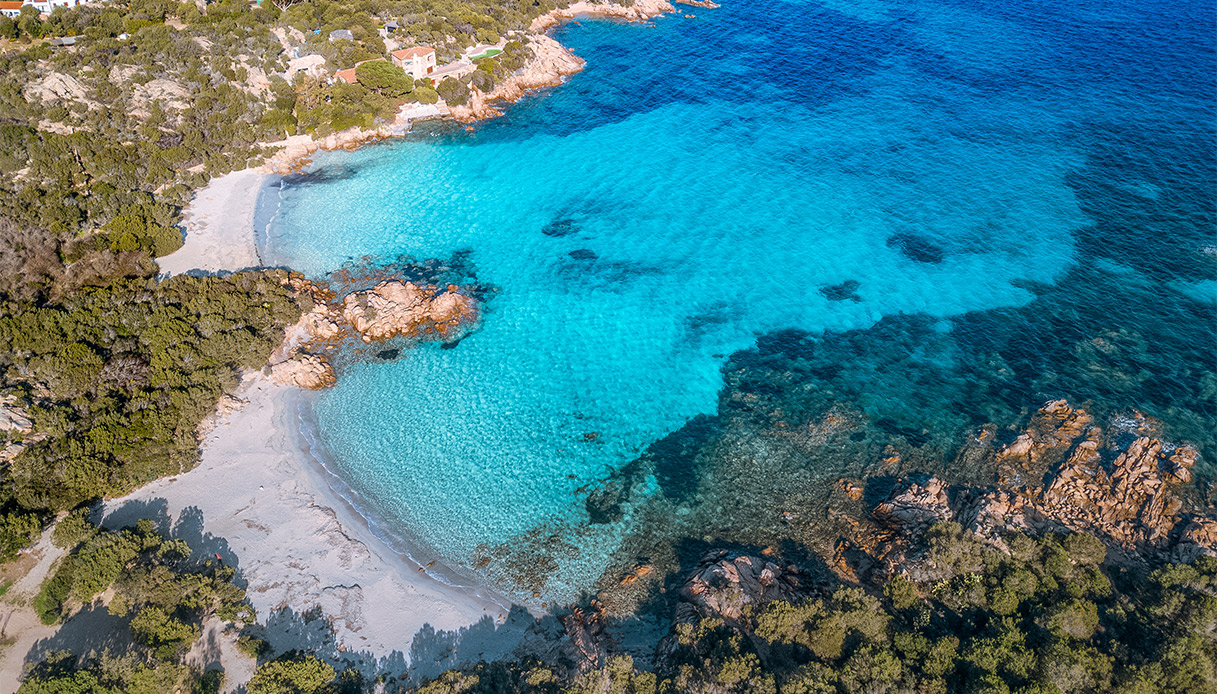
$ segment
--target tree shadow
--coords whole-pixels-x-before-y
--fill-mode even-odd
[[[453,631],[437,630],[426,623],[414,637],[410,647],[410,659],[409,684],[419,684],[450,669],[503,659],[514,654],[517,650],[534,648],[542,644],[552,643],[554,636],[564,633],[561,623],[552,615],[536,618],[519,605],[513,605],[503,623],[498,624],[488,615],[471,625]]]
[[[192,550],[189,562],[196,567],[217,561],[236,570],[232,583],[243,589],[248,588],[248,582],[243,577],[238,558],[226,539],[206,531],[204,513],[196,506],[184,507],[175,520],[169,509],[167,500],[163,498],[153,498],[146,500],[133,500],[109,511],[100,522],[101,526],[110,529],[118,529],[135,525],[138,520],[151,520],[158,533],[168,538],[185,541]]]
[[[337,671],[356,670],[368,681],[378,678],[387,684],[414,686],[436,677],[446,670],[509,658],[521,651],[551,645],[564,631],[556,617],[535,618],[522,607],[514,605],[503,623],[497,625],[492,617],[486,616],[474,624],[455,630],[438,630],[426,623],[413,637],[407,653],[397,649],[383,656],[368,650],[350,649],[339,644],[330,618],[318,607],[302,612],[284,606],[267,616],[265,623],[248,626],[243,633],[266,641],[270,647],[259,659],[259,664],[294,654],[312,655],[332,666]]]
[[[25,657],[26,663],[37,663],[46,659],[54,651],[70,651],[79,661],[93,653],[100,653],[107,650],[113,653],[127,652],[133,645],[128,627],[131,617],[117,617],[110,615],[106,606],[99,601],[94,601],[69,618],[53,635],[35,642]]]

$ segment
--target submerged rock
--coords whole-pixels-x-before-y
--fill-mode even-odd
[[[849,300],[856,302],[860,302],[861,298],[855,293],[860,286],[860,282],[853,280],[848,280],[840,284],[823,286],[819,288],[819,293],[831,301],[837,302]]]
[[[889,247],[895,248],[905,257],[915,262],[929,264],[937,264],[942,262],[945,256],[943,248],[923,237],[911,234],[900,233],[890,237],[885,244]]]
[[[541,230],[542,234],[551,237],[564,237],[578,232],[580,228],[573,220],[567,219],[557,219],[545,225]]]

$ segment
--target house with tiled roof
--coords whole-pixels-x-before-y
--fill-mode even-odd
[[[59,7],[72,8],[85,3],[89,0],[0,0],[0,14],[13,18],[18,17],[22,6],[31,5],[42,14],[50,14],[54,9]]]
[[[424,79],[436,69],[436,53],[432,47],[420,46],[394,51],[390,54],[393,63],[416,79]]]
[[[334,76],[335,80],[341,80],[349,84],[354,84],[358,82],[356,74],[356,70],[358,66],[366,63],[377,62],[385,62],[383,58],[376,58],[369,60],[361,61],[351,68],[337,71]]]

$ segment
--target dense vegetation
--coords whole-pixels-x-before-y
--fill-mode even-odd
[[[398,45],[434,44],[443,60],[455,58],[463,48],[526,27],[532,18],[554,7],[552,0],[529,2],[335,2],[328,0],[252,4],[236,0],[200,5],[162,0],[133,0],[127,3],[91,3],[70,9],[58,8],[45,21],[27,9],[18,20],[0,20],[0,294],[36,300],[81,287],[103,284],[113,276],[147,276],[152,269],[140,256],[169,254],[182,243],[176,225],[181,207],[209,177],[257,162],[266,154],[259,144],[297,133],[326,133],[354,126],[371,127],[391,120],[403,101],[435,102],[440,96],[430,85],[414,83],[389,64],[361,70],[369,81],[352,84],[285,71],[293,56],[323,55],[328,72],[387,55],[379,26],[393,18],[403,26],[393,36]],[[470,87],[489,91],[497,78],[522,66],[529,49],[515,40],[503,54],[479,60],[479,70],[450,91],[461,101]],[[48,37],[77,36],[72,48],[51,49]],[[329,31],[348,29],[354,38],[330,41]]]
[[[659,646],[654,667],[644,671],[629,656],[611,655],[603,665],[579,675],[538,660],[484,663],[468,671],[450,671],[416,689],[419,694],[534,693],[538,694],[761,693],[835,694],[900,692],[1062,694],[1097,692],[1188,694],[1217,691],[1217,559],[1204,558],[1191,565],[1169,565],[1142,573],[1123,571],[1106,562],[1106,548],[1091,535],[1008,536],[1006,552],[946,522],[930,530],[926,555],[916,563],[918,582],[897,576],[881,586],[821,585],[804,600],[774,601],[749,610],[738,622],[713,614],[682,620]],[[56,525],[56,541],[74,549],[36,598],[36,608],[51,623],[111,589],[108,611],[131,617],[129,647],[84,658],[57,652],[33,667],[20,693],[91,692],[216,691],[223,675],[191,670],[181,658],[211,615],[239,628],[252,622],[253,613],[228,568],[209,562],[191,562],[187,544],[158,536],[147,521],[121,531],[99,531],[79,512]],[[246,690],[251,694],[342,694],[369,691],[371,683],[355,670],[340,672],[314,654],[291,652],[270,659],[264,641],[243,635],[237,644],[260,664]]]
[[[1007,538],[1012,551],[1003,553],[953,524],[940,524],[931,532],[923,582],[894,577],[879,593],[842,585],[820,597],[798,602],[774,601],[734,624],[714,615],[677,625],[654,673],[639,671],[628,657],[619,656],[568,683],[541,663],[495,663],[466,672],[450,672],[420,689],[421,694],[532,692],[576,694],[662,692],[824,694],[908,692],[1058,694],[1103,692],[1192,694],[1217,691],[1217,559],[1205,558],[1192,565],[1168,565],[1137,579],[1104,564],[1105,548],[1090,535]]]
[[[214,692],[220,684],[220,673],[200,673],[183,662],[183,656],[200,635],[203,622],[212,617],[238,625],[253,622],[254,614],[241,589],[232,583],[234,570],[211,561],[200,563],[190,561],[191,548],[181,540],[166,539],[155,532],[150,521],[140,521],[135,528],[104,532],[90,525],[82,514],[75,514],[68,533],[56,537],[72,549],[35,599],[35,606],[45,622],[54,623],[64,615],[107,594],[109,614],[128,618],[129,646],[94,654],[81,664],[76,657],[88,654],[54,653],[33,667],[20,688],[22,694],[77,692],[148,694],[173,691]]]
[[[104,288],[77,291],[57,302],[41,304],[10,302],[0,304],[0,387],[26,404],[38,438],[13,460],[0,483],[0,501],[8,519],[69,509],[94,498],[120,494],[148,481],[191,468],[197,457],[196,429],[223,392],[234,390],[242,370],[261,368],[270,352],[282,340],[283,328],[297,319],[300,309],[285,283],[286,272],[270,271],[235,275],[226,279],[180,276],[161,282],[139,279],[117,279]],[[37,532],[39,524],[6,519],[0,541],[6,546],[21,545]]]

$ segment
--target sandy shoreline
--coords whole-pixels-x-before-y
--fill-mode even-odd
[[[198,191],[183,213],[183,225],[186,230],[185,243],[181,249],[157,261],[163,273],[174,275],[196,270],[210,273],[231,271],[260,267],[262,263],[257,251],[253,227],[259,195],[269,178],[267,174],[255,169],[246,169],[214,178],[202,189]]]
[[[416,635],[436,631],[457,631],[476,624],[481,632],[506,621],[511,611],[507,602],[475,589],[442,583],[376,536],[366,521],[326,480],[324,469],[312,455],[300,430],[298,390],[269,383],[261,374],[247,376],[237,397],[245,402],[220,421],[204,443],[201,463],[188,473],[158,481],[105,504],[106,526],[119,527],[146,516],[173,523],[173,533],[197,546],[203,556],[217,555],[237,568],[268,639],[279,652],[317,642],[316,627],[299,616],[318,608],[334,631],[331,647],[345,658],[375,669],[396,661],[404,666],[417,648]],[[494,652],[465,648],[461,658],[491,657]],[[510,643],[496,644],[493,651],[510,650]]]

